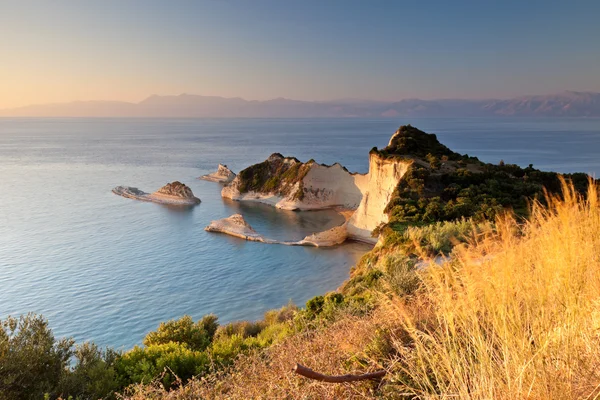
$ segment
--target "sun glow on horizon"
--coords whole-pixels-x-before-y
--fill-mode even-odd
[[[0,35],[5,39],[0,57],[0,109],[36,104],[94,100],[138,102],[153,94],[166,95],[185,93],[264,100],[281,97],[303,100],[327,100],[343,98],[394,100],[409,98],[506,98],[520,95],[553,93],[565,90],[600,91],[600,78],[596,67],[600,62],[600,26],[593,20],[600,10],[598,3],[575,7],[566,2],[541,5],[507,1],[499,5],[436,2],[436,13],[421,5],[385,1],[377,6],[353,1],[285,3],[267,0],[255,2],[184,1],[176,7],[168,3],[152,1],[57,2],[5,0],[0,18]]]

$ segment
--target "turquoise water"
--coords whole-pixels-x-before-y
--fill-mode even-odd
[[[329,249],[267,245],[206,232],[202,229],[211,221],[240,211],[256,230],[272,238],[294,240],[341,223],[342,218],[332,211],[289,212],[258,204],[242,204],[220,199],[220,185],[195,179],[215,169],[220,161],[236,171],[264,159],[274,152],[327,163],[340,162],[352,171],[367,172],[369,148],[385,145],[399,124],[407,123],[438,134],[440,140],[454,150],[476,156],[485,161],[515,163],[564,172],[600,172],[600,119],[521,119],[334,120],[243,119],[227,120],[138,119],[0,119],[0,318],[32,311],[46,316],[57,336],[67,336],[124,349],[136,344],[161,321],[189,314],[196,319],[209,312],[216,313],[222,322],[260,318],[264,311],[292,301],[300,305],[313,296],[336,288],[348,277],[349,269],[370,247],[356,242]],[[128,185],[150,192],[175,179],[188,184],[203,203],[192,209],[174,208],[122,198],[111,193],[113,186]]]

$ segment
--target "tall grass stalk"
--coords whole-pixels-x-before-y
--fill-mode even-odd
[[[399,379],[419,398],[502,399],[535,399],[600,398],[600,211],[596,187],[591,183],[586,199],[578,196],[571,185],[563,181],[563,196],[547,196],[547,207],[534,202],[530,220],[517,229],[517,220],[507,215],[497,221],[495,234],[480,242],[460,250],[454,259],[440,266],[433,265],[422,274],[424,299],[428,312],[413,313],[408,309],[402,323],[411,336],[411,345],[398,341],[397,346],[403,360]]]

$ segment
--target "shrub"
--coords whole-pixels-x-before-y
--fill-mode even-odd
[[[67,339],[55,340],[46,320],[41,315],[29,314],[18,318],[10,317],[0,321],[0,394],[7,399],[38,399],[43,398],[45,394],[55,395],[58,383],[67,369],[69,359],[72,353],[73,339]]]
[[[205,316],[200,320],[195,323],[191,317],[186,315],[179,319],[160,323],[158,330],[148,333],[143,342],[145,346],[160,345],[172,342],[187,345],[189,349],[198,351],[203,350],[210,345],[218,326],[217,317],[211,314]]]
[[[294,316],[298,310],[298,307],[291,302],[289,304],[277,310],[270,310],[264,313],[264,321],[268,326],[274,324],[292,320]]]
[[[165,389],[169,389],[178,378],[185,382],[193,376],[202,375],[209,370],[210,360],[205,352],[190,349],[187,344],[169,342],[162,344],[153,344],[144,348],[136,346],[131,350],[123,354],[116,364],[117,369],[123,384],[140,383],[148,383],[159,377]]]
[[[59,392],[65,397],[69,396],[79,399],[101,399],[114,398],[114,393],[121,389],[116,370],[116,363],[120,354],[111,349],[103,350],[99,349],[95,344],[86,342],[76,347],[74,352],[75,364],[71,372],[64,374],[61,380]]]
[[[323,296],[317,296],[307,301],[306,306],[306,311],[315,316],[319,314],[320,314],[323,309],[323,308],[325,301]]]
[[[430,153],[429,152],[426,156],[426,158],[430,165],[430,168],[433,170],[437,170],[441,167],[441,163],[439,158],[434,155]],[[447,159],[447,156],[443,156],[446,157]]]
[[[415,264],[415,260],[403,255],[389,255],[384,258],[383,265],[385,272],[385,278],[394,292],[400,296],[404,296],[413,294],[418,289],[420,284],[420,280],[416,272]]]
[[[265,322],[261,321],[256,322],[246,321],[236,321],[220,327],[217,331],[216,335],[216,339],[229,336],[238,335],[243,338],[252,337],[256,337],[266,326]]]
[[[226,366],[231,364],[236,358],[240,354],[252,348],[259,348],[259,342],[254,338],[245,338],[239,334],[234,334],[232,335],[219,337],[213,344],[210,349],[211,356],[214,361],[221,366]]]

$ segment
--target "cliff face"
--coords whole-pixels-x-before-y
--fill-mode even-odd
[[[251,167],[241,172],[231,183],[222,189],[222,197],[240,201],[255,201],[273,205],[278,208],[290,210],[310,210],[328,208],[337,206],[356,211],[347,224],[347,233],[350,238],[373,243],[378,239],[371,237],[371,232],[382,223],[389,222],[385,209],[399,181],[405,174],[412,163],[410,159],[398,160],[371,152],[369,162],[369,174],[352,174],[339,164],[328,166],[311,161],[303,163],[294,158],[287,158],[275,153],[264,162]]]
[[[393,193],[400,180],[406,173],[413,163],[411,160],[399,160],[387,159],[375,153],[371,153],[369,160],[369,173],[361,178],[358,182],[362,195],[362,199],[357,209],[348,222],[347,227],[349,238],[374,243],[377,241],[377,237],[372,237],[371,232],[382,223],[388,223],[388,216],[385,210],[391,199]]]
[[[364,175],[351,173],[339,164],[329,166],[310,161],[304,164],[295,158],[284,157],[276,152],[265,161],[245,169],[228,185],[222,191],[222,197],[243,201],[256,201],[270,204],[282,209],[295,210],[310,210],[335,207],[342,207],[349,210],[356,210],[345,225],[345,230],[348,238],[373,243],[377,243],[377,238],[372,237],[372,231],[381,225],[390,222],[390,212],[397,203],[399,198],[396,192],[399,187],[407,184],[411,187],[425,179],[430,174],[435,175],[450,174],[458,168],[459,164],[475,173],[475,165],[480,162],[473,160],[469,161],[440,143],[435,134],[428,134],[409,125],[399,128],[391,138],[387,146],[382,149],[373,149],[369,154],[369,173]],[[418,191],[418,196],[427,196],[426,189]],[[410,205],[414,199],[410,198],[406,203]],[[436,186],[443,187],[443,182]]]

